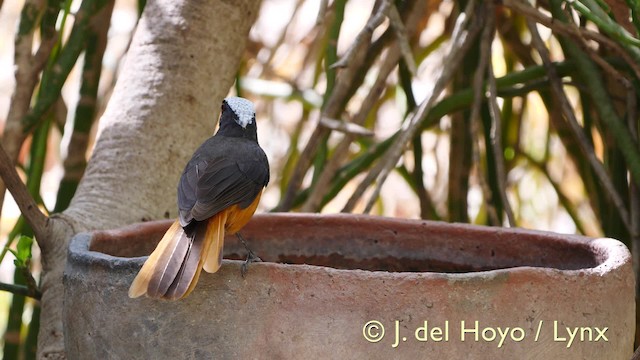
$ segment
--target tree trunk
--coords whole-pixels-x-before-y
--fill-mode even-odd
[[[66,261],[67,246],[71,237],[79,232],[117,227],[134,222],[176,216],[176,185],[184,165],[198,145],[213,133],[221,101],[231,86],[239,64],[249,30],[259,11],[260,1],[154,0],[147,3],[134,36],[124,67],[107,108],[101,120],[97,143],[83,179],[67,211],[51,218],[48,224],[48,238],[40,241],[43,250],[42,315],[38,346],[39,358],[55,359],[65,357],[62,323],[63,290],[62,275]]]

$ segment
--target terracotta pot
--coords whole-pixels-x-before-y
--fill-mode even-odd
[[[246,278],[240,277],[241,260],[225,260],[218,274],[203,274],[195,291],[187,298],[177,302],[127,298],[128,286],[148,255],[169,225],[170,221],[144,223],[117,230],[78,235],[72,240],[65,277],[65,340],[70,359],[108,359],[143,358],[166,359],[272,359],[315,358],[372,359],[408,358],[457,359],[628,359],[632,353],[635,325],[634,281],[630,255],[625,245],[613,239],[594,239],[543,232],[352,215],[269,214],[256,216],[242,232],[252,248],[265,262],[251,265]],[[225,244],[225,259],[243,259],[244,251],[233,236]]]

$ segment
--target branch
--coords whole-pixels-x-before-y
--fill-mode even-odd
[[[384,20],[386,11],[390,4],[388,1],[384,0],[377,10],[374,10],[363,30],[358,34],[344,56],[338,61],[331,65],[330,68],[344,68],[349,67],[355,55],[362,52],[364,46],[369,46],[374,30],[381,25]]]
[[[548,51],[541,38],[538,32],[535,24],[531,20],[527,20],[527,25],[532,37],[532,44],[538,52],[547,71],[552,92],[559,103],[563,114],[568,122],[581,151],[588,160],[595,174],[601,183],[614,204],[628,232],[632,233],[632,227],[629,221],[629,214],[620,195],[611,181],[604,167],[595,154],[594,150],[583,131],[577,120],[569,102],[561,86],[560,78],[552,65]]]
[[[626,92],[626,96],[624,102],[626,105],[626,115],[628,122],[629,132],[633,141],[637,142],[636,132],[634,129],[636,125],[633,123],[637,120],[636,115],[637,111],[636,106],[636,99],[635,90],[631,81],[617,70],[608,62],[604,59],[594,50],[586,45],[586,40],[581,38],[577,42],[583,46],[581,46],[588,54],[591,59],[598,65],[610,76],[622,85]]]
[[[327,11],[328,5],[328,0],[321,0],[316,21],[316,26],[319,26],[323,24],[325,16]]]
[[[457,24],[452,37],[452,45],[444,67],[438,78],[430,95],[420,106],[410,119],[395,140],[387,154],[359,185],[343,209],[342,212],[351,212],[370,184],[376,181],[377,186],[366,207],[365,213],[370,210],[379,194],[381,187],[391,170],[397,163],[407,142],[411,140],[419,129],[421,124],[421,120],[433,106],[439,96],[449,81],[458,65],[471,46],[473,41],[480,29],[478,21],[472,22],[471,29],[466,29],[475,2],[470,0],[464,13],[458,17]]]
[[[406,28],[402,21],[401,17],[396,6],[392,3],[390,3],[387,11],[387,15],[396,35],[400,48],[400,50],[406,65],[410,73],[415,76],[417,72],[417,67],[412,53]],[[390,1],[388,0],[384,2]]]
[[[42,295],[40,291],[36,289],[21,285],[17,285],[5,283],[0,283],[0,291],[5,291],[9,292],[13,294],[20,295],[33,298],[40,301]]]
[[[494,37],[495,31],[495,9],[493,1],[486,2],[486,12],[488,16],[483,34],[487,38],[482,40],[487,48],[487,55],[488,61],[487,68],[489,103],[489,111],[491,119],[491,136],[490,140],[495,161],[495,167],[498,192],[510,226],[512,227],[516,226],[515,218],[506,193],[506,174],[504,166],[504,153],[502,147],[502,128],[500,111],[497,100],[497,87],[495,77],[490,59],[491,49],[491,43]]]
[[[472,143],[472,154],[473,162],[477,167],[477,177],[480,188],[486,201],[484,202],[487,212],[492,224],[498,225],[501,224],[500,218],[497,210],[492,201],[493,195],[482,168],[480,157],[480,149],[483,143],[480,128],[480,113],[484,99],[485,86],[484,81],[486,69],[489,65],[490,55],[490,44],[493,32],[485,22],[480,42],[480,58],[473,79],[473,101],[471,109],[470,119],[472,136],[475,140]],[[484,13],[480,18],[484,18]],[[485,153],[489,149],[484,149]]]
[[[289,27],[285,27],[280,34],[274,45],[269,48],[269,56],[262,64],[264,67],[272,72],[273,67],[272,63],[278,49],[284,44]],[[294,8],[289,18],[288,23],[292,23],[296,17],[301,8],[303,4],[303,0],[297,0],[294,6]],[[321,9],[318,15],[318,19],[321,19],[326,11],[326,7],[325,9]],[[275,74],[269,74],[272,75],[277,75]]]
[[[397,45],[391,46],[380,66],[377,77],[366,97],[363,101],[359,110],[352,120],[352,124],[362,125],[376,102],[384,90],[388,76],[398,63],[399,57],[397,49]],[[322,207],[322,200],[331,186],[331,182],[335,180],[336,174],[339,168],[344,162],[344,156],[334,156],[326,163],[309,196],[301,210],[306,212],[317,211]],[[346,153],[353,140],[353,136],[347,133],[334,150],[334,154],[342,154]]]
[[[41,212],[37,204],[30,194],[27,188],[20,178],[13,165],[13,163],[9,158],[1,143],[0,145],[0,175],[7,188],[11,193],[21,212],[33,229],[38,244],[42,247],[47,228],[48,221],[48,217]]]
[[[344,109],[349,92],[353,85],[362,83],[364,77],[359,78],[359,73],[368,71],[367,62],[368,48],[370,43],[373,30],[369,31],[365,29],[371,24],[375,24],[374,19],[377,15],[377,9],[373,9],[369,23],[357,37],[347,55],[335,63],[343,63],[349,65],[340,71],[339,76],[335,76],[335,84],[329,81],[331,72],[335,70],[333,65],[327,66],[327,88],[324,99],[321,117],[338,118]],[[289,211],[293,205],[296,193],[299,189],[306,174],[323,140],[332,131],[318,124],[301,153],[289,179],[288,185],[277,207],[277,211]],[[329,41],[336,41],[340,30],[332,28],[332,32]],[[339,26],[342,21],[341,15],[339,21],[334,20],[333,27]],[[334,10],[342,15],[344,3],[342,1],[340,9]],[[325,56],[325,63],[329,64],[331,60],[329,56]]]
[[[585,226],[583,225],[578,213],[572,205],[571,200],[562,191],[560,184],[553,179],[545,164],[537,160],[520,148],[516,148],[516,153],[524,158],[531,165],[541,173],[542,173],[553,188],[558,198],[559,202],[572,219],[579,233],[585,235],[589,235],[586,230]]]
[[[55,42],[55,36],[49,37],[43,35],[41,43],[36,55],[32,55],[34,32],[38,27],[39,17],[45,6],[44,1],[34,0],[27,0],[23,6],[14,43],[15,87],[11,100],[2,136],[2,143],[12,162],[16,160],[25,137],[21,120],[28,111],[38,79],[38,75],[44,66],[47,58]],[[2,211],[3,202],[7,187],[0,181],[0,216]]]
[[[627,32],[623,27],[618,24],[593,0],[570,1],[568,4],[590,21],[597,25],[600,30],[627,47],[631,46],[637,49],[640,45],[640,41]]]
[[[584,39],[593,40],[613,50],[624,59],[638,78],[640,78],[640,55],[635,51],[629,53],[614,41],[599,33],[583,27],[572,26],[564,23],[544,14],[535,8],[531,6],[528,2],[520,0],[504,0],[503,5],[514,11],[519,13],[528,18],[547,27],[556,33],[568,36],[578,40],[583,40],[578,42],[581,46],[585,43]]]
[[[362,126],[365,122],[370,113],[376,109],[375,103],[377,102],[387,87],[386,81],[389,75],[396,67],[400,59],[399,40],[396,36],[392,41],[379,63],[375,82],[367,89],[367,95],[360,104],[360,108],[353,117],[350,123]],[[310,189],[309,196],[301,208],[301,211],[310,212],[319,211],[326,204],[327,195],[334,193],[335,185],[340,183],[338,172],[340,167],[345,163],[345,156],[333,156],[325,163],[321,173],[316,180],[314,185]],[[410,34],[414,35],[421,32],[423,26],[420,20],[424,17],[425,9],[414,6],[407,16],[405,22],[406,26],[405,28]],[[350,146],[355,137],[350,134],[346,134],[333,150],[333,154],[347,154]],[[374,43],[367,52],[369,54],[373,53]],[[366,58],[372,58],[368,54]]]
[[[371,137],[374,135],[373,131],[353,122],[349,122],[341,120],[334,119],[327,117],[321,117],[319,121],[320,125],[332,130],[336,131],[353,136],[358,136]]]
[[[90,139],[90,133],[98,111],[98,94],[102,68],[102,63],[107,43],[107,35],[114,6],[112,1],[96,14],[94,19],[87,30],[88,32],[79,93],[80,97],[76,107],[72,130],[69,137],[66,157],[63,162],[63,174],[56,198],[54,213],[61,212],[68,207],[72,197],[76,190],[87,164],[86,155]]]

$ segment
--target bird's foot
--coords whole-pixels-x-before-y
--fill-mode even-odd
[[[241,242],[244,246],[247,252],[247,257],[244,263],[242,264],[241,269],[241,274],[243,278],[245,277],[248,271],[248,265],[253,262],[262,262],[262,261],[248,246],[246,242],[242,236],[238,231],[236,235]]]

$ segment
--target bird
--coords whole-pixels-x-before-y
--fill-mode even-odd
[[[252,101],[239,97],[229,97],[223,100],[218,131],[197,149],[183,171],[177,189],[178,219],[172,224],[142,267],[130,286],[128,294],[131,298],[142,296],[172,300],[184,298],[193,291],[202,269],[209,273],[215,273],[221,266],[225,234],[235,234],[247,248],[248,256],[242,268],[242,276],[246,271],[246,265],[253,260],[260,260],[250,250],[239,232],[252,217],[259,203],[262,192],[269,182],[269,163],[265,153],[258,143],[255,110]]]

